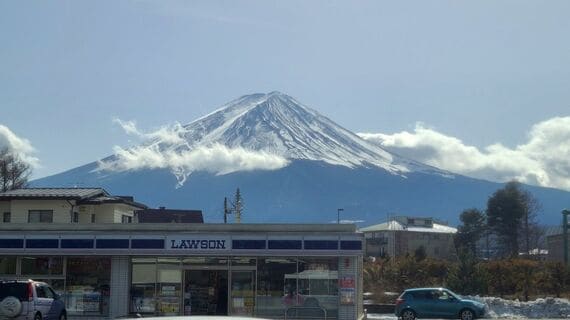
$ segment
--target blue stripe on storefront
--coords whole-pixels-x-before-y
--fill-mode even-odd
[[[302,249],[302,241],[300,240],[269,240],[268,243],[268,248],[270,249],[291,250],[298,250]]]
[[[61,248],[64,249],[92,249],[94,246],[94,240],[92,239],[62,239],[61,242]]]
[[[59,248],[59,239],[26,239],[26,248],[38,249],[51,248]]]
[[[341,241],[340,246],[341,246],[341,250],[362,250],[362,241],[352,240],[349,240],[345,241]]]
[[[232,249],[266,249],[266,241],[264,240],[233,240],[232,243]]]
[[[305,240],[304,243],[304,249],[309,250],[338,250],[338,241],[334,240]]]
[[[131,248],[134,249],[164,249],[165,247],[164,240],[162,239],[132,239],[131,242]]]
[[[24,240],[22,239],[0,239],[0,248],[23,248],[24,244]]]
[[[96,248],[99,249],[128,249],[129,247],[129,239],[97,239],[96,242]]]

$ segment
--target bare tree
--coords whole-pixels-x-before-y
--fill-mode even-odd
[[[7,148],[0,149],[0,191],[5,192],[9,190],[21,188],[25,187],[31,174],[31,168],[29,164],[25,162],[17,155],[12,152]]]

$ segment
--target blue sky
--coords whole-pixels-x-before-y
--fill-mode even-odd
[[[512,149],[528,143],[533,126],[553,118],[570,116],[570,35],[569,1],[183,1],[4,1],[0,2],[0,124],[31,144],[39,164],[34,173],[35,177],[50,175],[112,154],[114,145],[129,145],[129,138],[113,119],[135,120],[140,127],[150,130],[176,122],[187,123],[244,94],[277,90],[291,95],[352,131],[393,135],[404,132],[417,133],[417,123],[480,150],[497,143]]]

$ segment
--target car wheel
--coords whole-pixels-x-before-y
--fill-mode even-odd
[[[475,319],[474,314],[471,310],[467,309],[465,309],[461,311],[460,315],[460,319],[463,320],[473,320]]]
[[[36,313],[35,317],[34,315],[34,320],[42,320],[42,317],[40,313]]]
[[[67,320],[67,318],[66,313],[62,312],[59,317],[59,320]]]
[[[401,312],[401,319],[404,320],[414,320],[416,319],[416,315],[413,310],[408,309],[406,309]]]
[[[0,316],[11,318],[18,316],[21,313],[22,309],[22,304],[19,299],[13,296],[9,296],[0,301]]]

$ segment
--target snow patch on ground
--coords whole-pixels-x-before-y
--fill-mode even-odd
[[[465,298],[481,302],[486,304],[488,312],[487,317],[492,318],[530,318],[534,319],[539,318],[566,318],[570,317],[570,301],[566,299],[556,298],[540,298],[533,301],[523,302],[516,300],[509,300],[493,297],[466,296]]]

